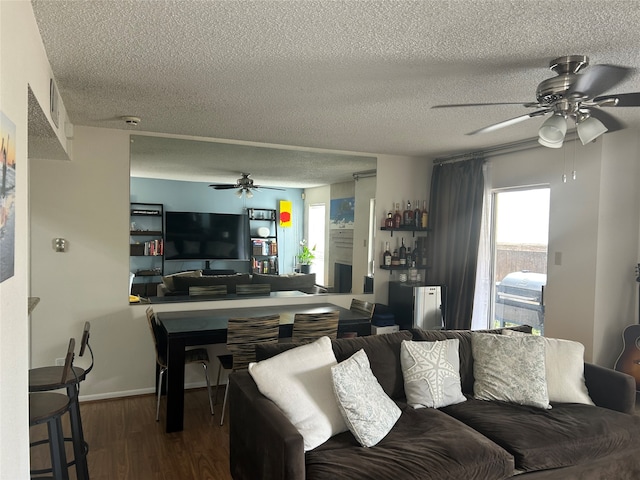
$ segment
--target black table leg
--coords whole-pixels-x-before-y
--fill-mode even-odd
[[[167,357],[168,367],[166,383],[167,388],[166,433],[183,430],[184,400],[185,349],[185,340],[168,337],[168,342]]]

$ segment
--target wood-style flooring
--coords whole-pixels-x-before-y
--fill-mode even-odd
[[[229,454],[228,425],[219,426],[224,389],[220,387],[219,404],[215,406],[215,415],[211,417],[205,388],[185,391],[185,407],[184,428],[182,432],[167,434],[164,430],[164,397],[161,404],[160,422],[155,422],[155,395],[149,395],[80,403],[85,439],[89,443],[88,465],[91,480],[208,480],[231,480],[229,468]],[[43,468],[49,461],[47,447],[36,447],[31,449],[32,468]],[[31,429],[32,441],[46,437],[46,427],[40,426]],[[70,479],[76,479],[75,468],[70,467]],[[68,422],[65,418],[65,435],[70,436]],[[73,457],[70,445],[66,448],[68,457]]]

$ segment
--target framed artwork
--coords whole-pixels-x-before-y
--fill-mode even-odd
[[[354,215],[355,197],[349,197],[351,198],[332,199],[330,202],[330,229],[354,229]]]
[[[0,283],[14,275],[15,253],[15,215],[16,161],[16,125],[0,110]]]

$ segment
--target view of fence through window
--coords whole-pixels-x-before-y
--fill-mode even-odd
[[[531,325],[534,329],[534,333],[542,334],[544,329],[544,315],[543,294],[546,283],[548,243],[549,207],[550,188],[525,189],[494,192],[493,255],[494,264],[493,285],[493,328],[516,325]]]

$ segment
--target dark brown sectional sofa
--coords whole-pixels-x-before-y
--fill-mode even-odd
[[[402,414],[388,435],[374,447],[362,447],[349,431],[336,435],[318,447],[305,453],[301,436],[276,405],[260,393],[248,372],[232,373],[229,386],[230,424],[230,467],[234,480],[276,479],[297,480],[374,479],[495,480],[513,477],[529,480],[612,479],[640,479],[640,417],[634,416],[635,400],[635,380],[626,374],[585,363],[585,378],[590,397],[596,405],[552,403],[552,409],[548,410],[502,402],[473,399],[473,363],[470,332],[412,330],[385,335],[334,340],[331,345],[339,363],[363,347],[367,354],[374,374],[385,391],[402,410]],[[468,401],[439,409],[426,408],[414,409],[406,404],[400,358],[401,340],[434,341],[458,337],[462,390]],[[257,347],[258,360],[268,358],[296,345],[290,343]]]

